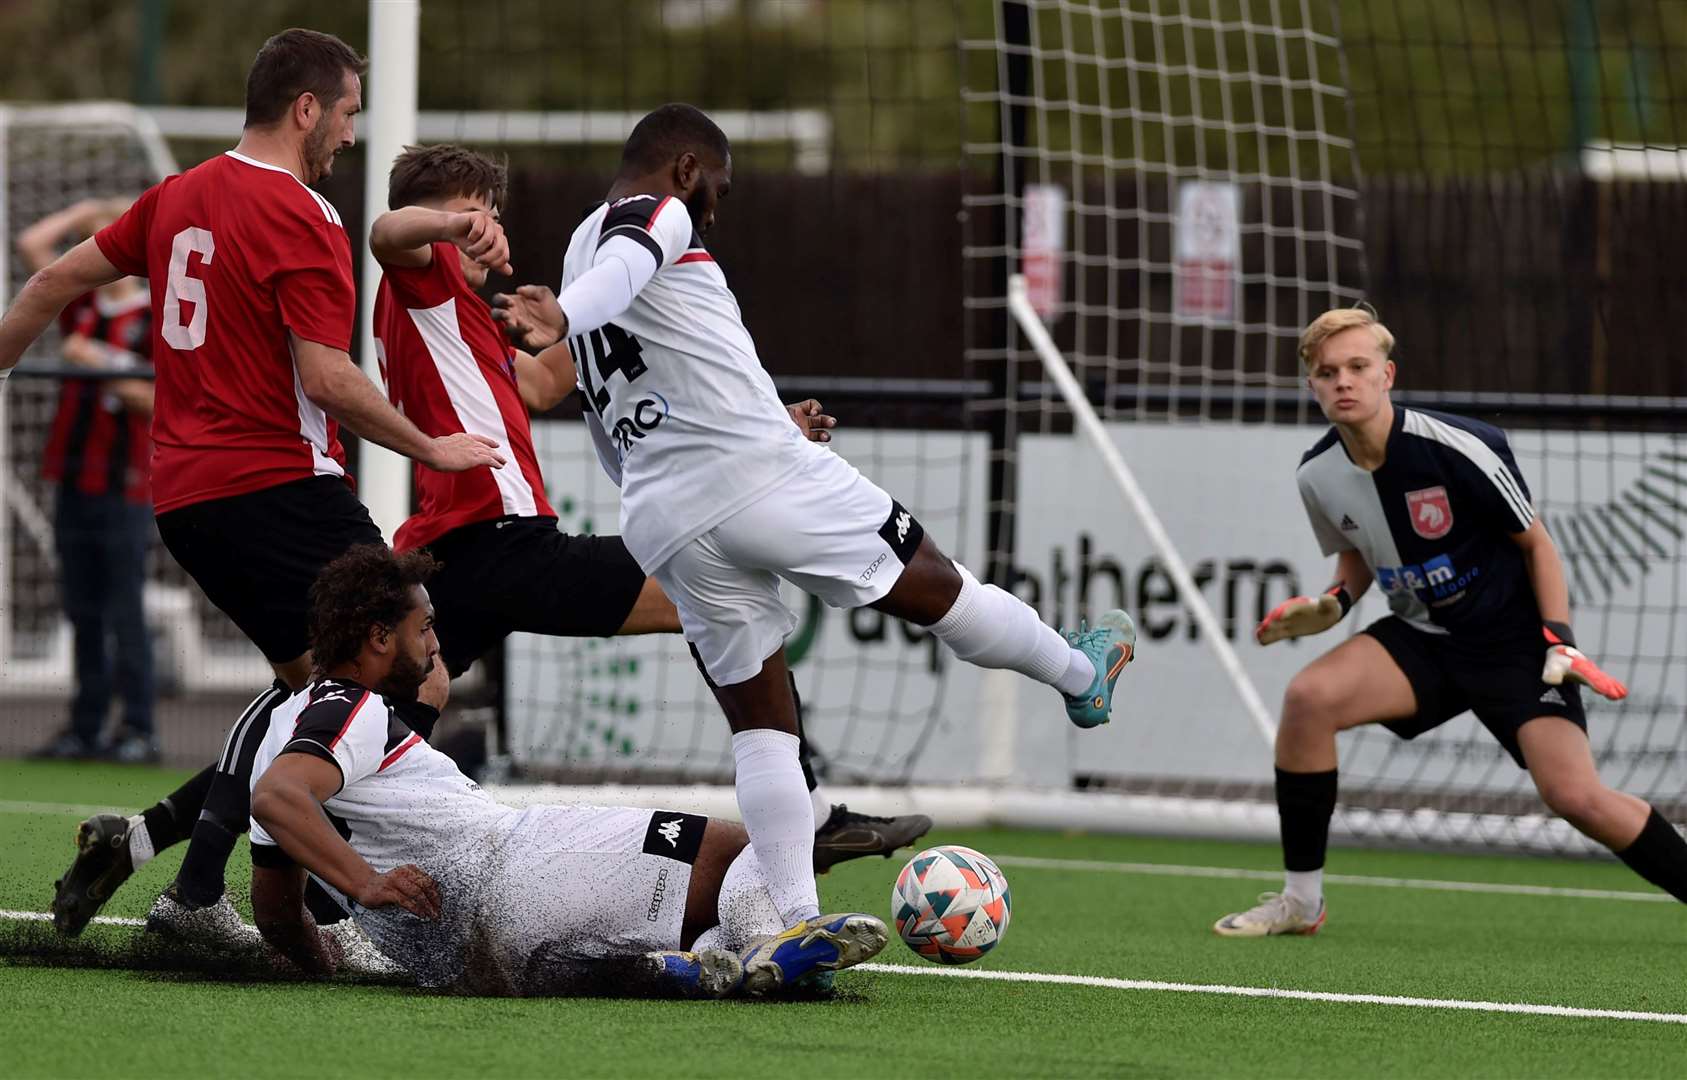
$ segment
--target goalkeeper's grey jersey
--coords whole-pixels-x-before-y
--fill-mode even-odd
[[[569,341],[601,461],[622,488],[621,534],[646,574],[655,572],[677,549],[767,492],[804,462],[804,438],[789,417],[741,319],[740,308],[721,271],[695,233],[686,207],[679,199],[637,195],[597,207],[574,232],[562,265],[564,288],[592,268],[600,243],[612,236],[635,239],[658,265],[654,275],[622,314],[606,325]]]
[[[1530,528],[1535,516],[1529,492],[1503,432],[1494,426],[1454,415],[1397,407],[1382,466],[1369,473],[1352,463],[1334,427],[1303,457],[1296,479],[1312,528],[1325,554],[1357,549],[1370,567],[1393,612],[1426,632],[1484,637],[1539,634],[1539,611],[1522,555],[1512,537]]]

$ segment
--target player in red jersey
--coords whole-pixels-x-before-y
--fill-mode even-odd
[[[647,578],[619,536],[572,536],[558,530],[534,450],[528,411],[550,410],[576,389],[576,371],[566,343],[532,355],[510,347],[476,291],[508,255],[496,223],[507,193],[504,166],[463,147],[441,145],[408,149],[395,160],[389,183],[389,211],[373,223],[369,243],[384,272],[376,303],[374,324],[391,401],[430,435],[473,430],[507,446],[513,465],[502,470],[478,469],[448,476],[416,469],[419,510],[396,534],[394,547],[401,552],[424,546],[442,565],[431,584],[442,657],[453,677],[516,630],[555,636],[603,636],[681,632],[677,610],[655,581]],[[818,825],[815,862],[823,870],[847,858],[890,853],[926,833],[932,822],[922,815],[878,819],[826,802],[804,757]],[[813,400],[789,406],[793,421],[814,441],[827,441],[834,422]]]
[[[54,907],[59,929],[76,932],[131,869],[191,828],[192,842],[175,883],[156,904],[148,926],[244,945],[254,940],[222,896],[223,866],[248,818],[248,771],[271,708],[308,679],[308,589],[321,567],[355,544],[380,542],[381,536],[348,484],[335,418],[360,436],[445,472],[504,464],[491,439],[464,433],[429,438],[395,410],[348,357],[356,313],[350,245],[336,210],[307,186],[330,173],[336,155],[353,144],[364,59],[335,37],[297,28],[274,36],[260,49],[247,78],[245,127],[238,147],[147,190],[123,216],[34,276],[0,322],[0,371],[6,371],[69,300],[127,273],[149,278],[155,329],[154,501],[160,534],[174,557],[270,660],[278,677],[236,723],[217,765],[133,819],[101,814],[79,831],[79,856],[57,890]]]

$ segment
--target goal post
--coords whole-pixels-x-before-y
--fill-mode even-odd
[[[1024,274],[1014,274],[1008,279],[1008,309],[1037,354],[1087,442],[1095,449],[1131,511],[1136,515],[1226,677],[1230,680],[1250,720],[1269,746],[1275,741],[1276,724],[1253,682],[1241,664],[1213,612],[1130,467],[1125,460],[1031,304]]]
[[[418,0],[369,0],[369,67],[365,93],[368,103],[366,131],[364,209],[366,227],[387,209],[388,173],[390,164],[405,145],[416,142],[420,15]],[[409,461],[398,453],[367,440],[361,440],[357,470],[359,492],[374,521],[389,542],[410,512],[412,475]],[[364,371],[377,386],[385,389],[385,378],[374,335],[374,301],[382,274],[380,264],[366,252],[366,237],[351,237],[352,243],[364,252],[360,289],[360,354]]]

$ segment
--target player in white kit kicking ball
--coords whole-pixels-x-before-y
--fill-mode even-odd
[[[732,729],[738,805],[781,917],[790,928],[819,914],[811,857],[815,824],[797,754],[798,742],[782,644],[796,623],[778,595],[782,578],[842,609],[869,606],[929,629],[961,658],[980,666],[1015,670],[1061,691],[1072,722],[1087,728],[1109,720],[1114,683],[1134,653],[1135,629],[1123,610],[1103,614],[1098,628],[1064,636],[1041,622],[1034,610],[1006,591],[984,584],[942,554],[911,513],[837,455],[802,439],[760,361],[723,274],[702,242],[732,181],[731,150],[719,127],[693,106],[670,103],[645,116],[631,133],[609,196],[575,230],[565,256],[561,295],[530,287],[500,299],[502,320],[529,343],[571,349],[601,463],[622,488],[621,530],[628,549],[671,598]]]

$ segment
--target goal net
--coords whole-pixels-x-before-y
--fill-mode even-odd
[[[0,705],[18,726],[39,728],[31,737],[42,739],[72,685],[71,635],[61,612],[53,531],[54,498],[51,485],[42,479],[42,453],[61,391],[60,335],[54,327],[27,353],[0,401],[0,608]],[[9,300],[31,275],[14,248],[17,235],[39,219],[84,199],[137,194],[177,168],[168,148],[146,114],[120,102],[65,105],[0,105],[0,304]],[[149,620],[156,634],[160,685],[166,694],[236,692],[262,685],[269,677],[267,666],[234,627],[205,600],[160,548],[150,557],[146,598]]]
[[[1324,587],[1333,562],[1316,551],[1292,474],[1324,427],[1298,368],[1294,339],[1317,313],[1366,299],[1399,338],[1396,402],[1472,414],[1506,426],[1535,503],[1565,558],[1579,642],[1633,689],[1621,705],[1583,693],[1602,777],[1687,824],[1687,669],[1682,663],[1687,475],[1679,367],[1642,358],[1645,347],[1674,349],[1650,324],[1671,305],[1667,252],[1684,197],[1678,123],[1656,74],[1685,44],[1658,14],[1632,4],[1600,25],[1513,26],[1523,15],[1488,6],[1257,0],[1036,0],[998,5],[994,32],[962,44],[968,123],[968,373],[989,386],[972,410],[991,438],[990,562],[1052,621],[1067,622],[1119,604],[1135,614],[1143,638],[1110,730],[1021,747],[1017,774],[1035,773],[1160,814],[1169,828],[1275,836],[1271,748],[1244,706],[1254,690],[1274,709],[1289,678],[1336,637],[1258,648],[1250,630],[1276,602]],[[1545,814],[1527,777],[1469,714],[1409,742],[1374,727],[1342,735],[1338,836],[1368,841],[1586,851],[1591,845]],[[1348,634],[1387,612],[1375,588],[1343,625]],[[1099,431],[1127,463],[1123,481],[1085,431]],[[1022,275],[1021,299],[1010,305],[1009,275]],[[1149,517],[1162,522],[1168,543],[1156,545]]]

